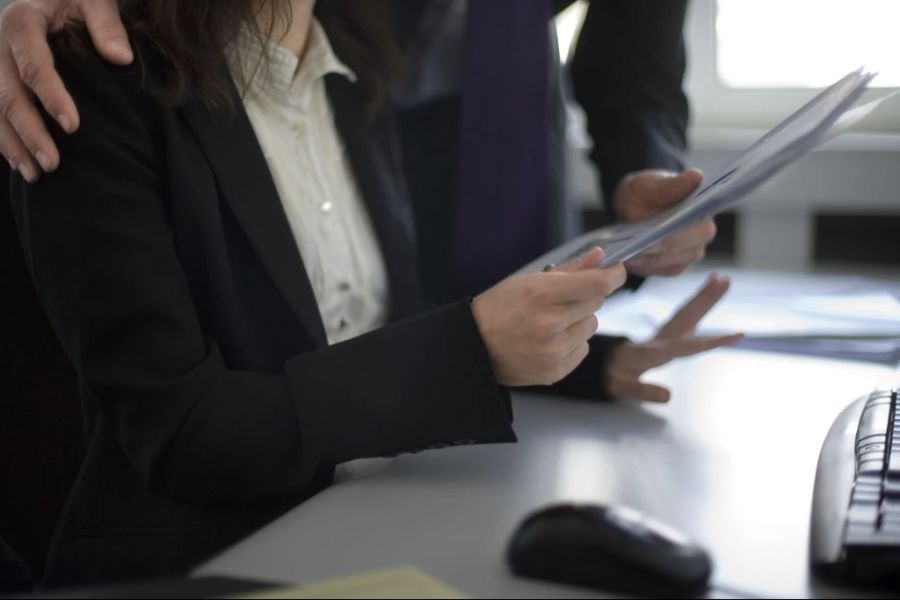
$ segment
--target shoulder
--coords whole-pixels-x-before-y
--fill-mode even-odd
[[[79,113],[80,123],[78,130],[72,134],[65,134],[48,115],[44,115],[64,162],[74,154],[88,154],[96,158],[114,153],[127,153],[147,164],[158,164],[162,149],[163,121],[166,109],[154,99],[149,87],[153,77],[153,65],[143,58],[125,66],[109,63],[95,51],[86,33],[73,29],[67,29],[51,37],[50,44],[56,68]]]
[[[68,91],[75,102],[84,123],[89,123],[96,119],[123,125],[122,119],[135,118],[142,122],[146,121],[154,114],[160,112],[161,106],[153,99],[150,88],[155,76],[153,58],[142,49],[138,49],[139,58],[129,65],[123,66],[108,62],[96,52],[84,29],[67,28],[51,37],[50,46],[53,54],[55,67]]]

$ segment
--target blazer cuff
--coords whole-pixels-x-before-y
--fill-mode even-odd
[[[621,343],[628,340],[624,337],[594,335],[588,342],[590,349],[589,354],[582,363],[565,378],[550,386],[531,386],[530,390],[557,395],[594,400],[607,400],[611,398],[607,388],[607,384],[605,376],[607,363],[613,350]]]

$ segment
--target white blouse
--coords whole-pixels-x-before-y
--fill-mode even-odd
[[[335,72],[353,81],[356,75],[336,57],[321,25],[313,20],[302,62],[290,51],[268,40],[264,41],[267,58],[258,37],[245,30],[227,52],[232,74],[243,94],[243,103],[266,160],[313,289],[330,344],[349,339],[382,326],[387,319],[389,292],[385,264],[371,221],[358,189],[337,130],[326,92],[324,76]]]

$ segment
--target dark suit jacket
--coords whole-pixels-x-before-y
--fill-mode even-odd
[[[59,527],[46,571],[49,584],[68,584],[181,573],[330,484],[335,464],[354,458],[382,456],[458,444],[515,441],[507,391],[496,382],[467,300],[415,316],[419,300],[410,215],[398,166],[387,112],[366,123],[353,84],[329,75],[327,85],[338,125],[388,265],[393,323],[375,332],[329,348],[310,284],[262,154],[241,104],[231,117],[215,116],[198,103],[170,110],[162,107],[143,90],[140,69],[109,66],[93,54],[77,58],[66,52],[56,57],[59,69],[83,116],[80,130],[72,136],[54,132],[63,157],[60,169],[31,186],[18,179],[12,183],[13,206],[26,256],[45,309],[79,375],[89,427],[88,453]]]
[[[621,179],[630,172],[651,168],[682,170],[689,111],[687,99],[682,87],[686,64],[683,30],[688,0],[591,0],[569,67],[576,99],[585,112],[593,144],[591,155],[601,174],[601,183],[609,215],[615,217],[611,204],[614,190]],[[571,0],[556,0],[558,6]]]
[[[621,178],[632,171],[649,168],[682,169],[689,109],[682,85],[685,68],[685,50],[682,32],[688,0],[591,0],[568,71],[576,98],[585,112],[593,144],[591,157],[600,172],[607,216],[614,218],[611,202],[614,190]],[[400,121],[405,162],[420,240],[421,272],[427,298],[440,302],[455,297],[463,287],[452,277],[451,260],[458,188],[461,101],[458,93],[401,111]],[[407,52],[415,52],[423,23],[430,24],[426,0],[394,0],[394,13],[401,43]],[[557,113],[551,120],[551,153],[548,168],[551,172],[551,196],[565,194],[562,168],[557,164],[563,151],[563,116]],[[567,198],[550,197],[549,241],[568,234]],[[562,10],[574,0],[553,0],[554,10]],[[559,60],[555,47],[550,59]],[[562,110],[562,102],[554,102],[554,108]]]

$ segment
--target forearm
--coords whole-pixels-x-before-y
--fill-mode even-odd
[[[589,130],[593,139],[592,159],[601,171],[603,192],[609,212],[613,215],[611,199],[618,182],[628,173],[646,168],[683,169],[682,157],[685,150],[688,106],[682,85],[685,68],[685,52],[682,31],[687,4],[686,0],[591,0],[571,67],[575,96],[587,114]]]
[[[169,442],[155,452],[162,459],[143,466],[152,487],[171,497],[197,503],[223,504],[286,493],[308,483],[317,471],[351,459],[392,455],[459,444],[512,442],[516,439],[510,426],[511,409],[507,392],[496,384],[466,301],[391,325],[357,339],[291,358],[279,374],[239,372],[219,366],[210,386],[191,400],[191,409]],[[149,417],[134,415],[133,420]]]
[[[496,382],[467,302],[388,326],[344,344],[321,348],[304,339],[283,346],[264,328],[258,332],[251,322],[254,313],[284,302],[280,295],[267,302],[243,304],[226,292],[213,299],[203,297],[209,289],[228,290],[209,268],[189,268],[190,258],[206,261],[206,246],[188,243],[203,238],[208,219],[180,238],[175,232],[195,215],[184,216],[190,200],[172,195],[165,164],[165,115],[151,105],[129,73],[108,68],[96,59],[59,59],[71,90],[84,108],[83,128],[74,135],[55,134],[68,160],[35,186],[16,178],[12,191],[13,207],[28,263],[49,319],[80,376],[86,392],[139,478],[161,495],[192,503],[221,504],[280,495],[307,484],[316,472],[351,458],[392,454],[453,443],[513,441],[507,394]],[[229,269],[261,269],[255,259],[229,256],[220,272],[227,284]],[[284,323],[284,328],[303,336],[303,324]],[[263,345],[263,356],[252,350]],[[223,252],[217,241],[213,253]]]

